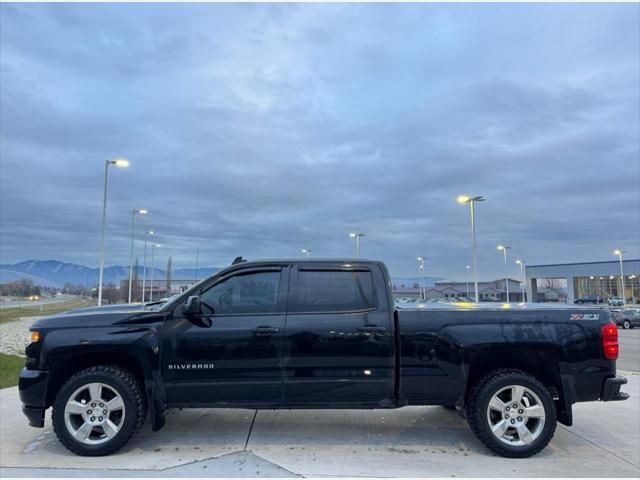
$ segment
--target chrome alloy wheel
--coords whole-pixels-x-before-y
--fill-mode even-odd
[[[65,406],[64,413],[65,425],[71,435],[77,440],[84,444],[93,445],[104,443],[115,437],[123,425],[125,416],[125,407],[121,395],[112,387],[103,383],[89,383],[77,389],[69,398]]]
[[[531,444],[539,437],[543,430],[545,422],[545,409],[539,397],[530,389],[521,385],[511,385],[501,389],[491,398],[487,410],[487,421],[494,436],[502,442],[511,446],[522,446]]]

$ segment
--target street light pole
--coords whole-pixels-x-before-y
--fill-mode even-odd
[[[145,291],[146,283],[146,263],[147,247],[147,243],[148,235],[154,235],[155,231],[151,230],[146,232],[145,233],[144,251],[143,262],[143,273],[142,296],[142,303],[144,303],[146,290]]]
[[[515,263],[520,265],[521,273],[521,282],[522,296],[523,302],[526,302],[526,280],[524,270],[524,264],[525,262],[518,259]]]
[[[306,258],[310,258],[310,256],[311,250],[307,249],[302,249],[301,251],[304,255],[305,253]]]
[[[477,258],[476,260],[477,252],[476,242],[475,221],[475,202],[481,202],[486,200],[481,196],[470,197],[465,195],[460,195],[457,199],[458,203],[463,204],[470,204],[471,233],[472,235],[472,259],[474,283],[475,295],[475,302],[479,303],[478,281],[477,276]]]
[[[133,209],[132,212],[132,222],[131,239],[130,262],[130,270],[128,290],[128,303],[130,304],[132,300],[132,292],[133,270],[133,262],[134,246],[135,224],[135,215],[138,214],[144,215],[149,212],[145,209]]]
[[[469,298],[469,284],[468,277],[469,269],[472,268],[468,265],[466,265],[465,272],[466,293],[467,298]]]
[[[620,271],[621,278],[622,296],[623,306],[626,305],[626,301],[625,284],[623,268],[623,255],[625,252],[623,250],[617,249],[613,253],[619,257]],[[632,284],[633,286],[633,281]],[[633,287],[632,290],[633,292]]]
[[[509,303],[510,300],[509,295],[509,289],[507,263],[507,250],[511,248],[512,247],[507,246],[499,245],[498,244],[497,249],[503,251],[504,261],[505,282],[506,294],[506,303]]]
[[[198,280],[198,276],[199,258],[199,248],[197,248],[196,250],[196,254],[195,271],[195,281],[197,284]]]
[[[426,299],[426,292],[424,274],[424,257],[417,257],[418,263],[418,271],[419,275],[421,278],[421,282],[420,295],[421,299]]]
[[[360,237],[362,237],[366,236],[366,235],[362,233],[353,232],[349,234],[350,237],[355,238],[356,244],[356,257],[360,258]]]
[[[612,281],[614,278],[614,276],[612,274],[609,278],[609,298],[613,297],[612,296]]]
[[[154,253],[155,249],[160,247],[162,245],[158,244],[152,244],[151,253],[151,278],[150,293],[150,297],[149,301],[152,302],[153,300],[153,292],[154,270]]]
[[[105,167],[103,197],[102,221],[101,236],[100,255],[99,274],[98,297],[98,306],[101,306],[102,302],[102,288],[103,284],[104,262],[106,219],[107,203],[108,181],[108,173],[110,164],[120,168],[127,168],[129,165],[129,161],[125,159],[116,159],[114,160],[105,160]]]

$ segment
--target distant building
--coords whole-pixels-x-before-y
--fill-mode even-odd
[[[624,278],[624,293],[621,275],[621,266],[619,260],[592,262],[540,265],[526,265],[526,279],[527,291],[530,297],[540,301],[549,300],[557,293],[559,297],[558,301],[565,301],[572,303],[578,298],[586,296],[599,296],[604,302],[612,297],[624,297],[627,303],[640,303],[640,259],[623,260],[622,267]],[[554,284],[561,284],[561,288]]]
[[[166,279],[153,279],[153,300],[158,300],[161,298],[167,297],[177,293],[182,293],[195,284],[201,280],[181,279],[172,279],[170,283],[170,289],[167,291]],[[151,291],[151,282],[149,278],[144,282],[145,290],[145,297],[148,301],[150,297]],[[128,289],[128,279],[120,281],[120,289]],[[137,285],[137,291],[142,291],[143,282],[139,279],[135,285]]]
[[[434,299],[443,298],[452,299],[466,297],[473,299],[475,295],[474,283],[472,281],[468,282],[457,282],[436,282],[433,287],[427,287],[425,294],[427,299]],[[506,291],[504,278],[492,281],[478,282],[478,287],[479,297],[481,301],[491,301],[502,302],[506,301]],[[393,285],[393,293],[396,298],[402,297],[409,298],[420,298],[420,285],[416,283],[409,287],[402,285]],[[521,282],[510,278],[509,281],[509,302],[521,302],[523,297],[522,292]]]

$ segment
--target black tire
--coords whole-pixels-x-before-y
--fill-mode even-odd
[[[557,419],[554,401],[549,391],[541,382],[531,375],[522,371],[513,369],[503,369],[493,371],[476,382],[469,393],[467,400],[466,418],[472,431],[479,440],[494,453],[501,456],[511,458],[524,458],[532,456],[544,449],[553,437],[556,427]],[[545,417],[544,425],[538,437],[531,444],[518,446],[506,444],[497,438],[491,430],[487,412],[490,400],[499,391],[510,385],[519,385],[528,388],[538,396],[544,409]]]
[[[146,417],[147,405],[142,386],[135,376],[127,370],[113,365],[99,365],[88,368],[77,373],[68,379],[56,394],[52,414],[52,421],[54,430],[60,442],[70,451],[80,456],[102,456],[111,454],[123,447],[142,426]],[[65,420],[65,407],[71,396],[80,388],[91,383],[99,383],[104,384],[116,391],[122,399],[124,408],[119,431],[110,439],[98,444],[90,445],[77,440],[67,428]]]
[[[623,328],[625,329],[629,329],[631,328],[631,324],[630,321],[625,319],[623,322]]]

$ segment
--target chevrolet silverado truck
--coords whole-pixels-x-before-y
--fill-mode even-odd
[[[543,304],[419,304],[409,309],[395,307],[387,267],[377,260],[323,260],[239,261],[165,303],[71,311],[39,320],[31,327],[31,342],[26,348],[26,365],[20,373],[19,392],[30,426],[43,427],[46,408],[52,407],[52,425],[61,443],[75,454],[93,456],[111,454],[126,444],[148,417],[154,432],[164,426],[166,409],[181,408],[320,409],[389,409],[412,405],[440,405],[457,409],[480,441],[496,454],[508,457],[528,457],[549,444],[558,423],[572,425],[572,405],[577,402],[625,400],[629,396],[619,390],[626,380],[616,375],[617,330],[606,309],[570,305],[549,307]]]

